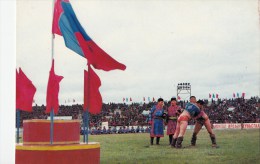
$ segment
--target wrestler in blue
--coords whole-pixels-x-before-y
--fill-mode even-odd
[[[191,146],[195,146],[196,145],[197,135],[201,129],[203,125],[204,125],[208,132],[212,143],[212,147],[215,148],[219,148],[219,147],[216,142],[216,138],[211,127],[211,124],[207,114],[204,111],[204,102],[202,100],[198,100],[200,101],[197,101],[197,104],[201,110],[200,114],[199,114],[195,120],[196,120],[192,137],[191,142]]]
[[[196,103],[196,98],[195,96],[191,96],[190,99],[190,103],[187,104],[184,111],[183,111],[179,117],[178,117],[176,130],[174,136],[173,135],[172,147],[180,148],[182,147],[182,143],[184,135],[186,131],[188,125],[188,121],[193,118],[196,118],[200,113],[200,109]]]
[[[149,122],[151,123],[150,138],[150,144],[153,145],[154,139],[156,136],[156,145],[159,145],[160,139],[160,137],[164,137],[164,133],[163,126],[164,120],[163,120],[166,115],[164,112],[163,105],[164,107],[164,100],[161,98],[159,98],[157,102],[157,105],[154,105],[151,109],[149,115]]]

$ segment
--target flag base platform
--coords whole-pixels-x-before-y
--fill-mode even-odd
[[[16,147],[16,154],[15,156],[16,164],[86,164],[84,163],[93,164],[99,164],[100,162],[100,144],[96,142],[89,142],[88,144],[84,143],[77,144],[57,145],[31,145],[17,144]]]
[[[24,120],[23,123],[23,143],[24,145],[31,144],[35,144],[39,145],[50,144],[50,120],[37,119],[33,119],[31,120]],[[52,144],[79,144],[80,142],[80,120],[54,120],[53,125],[53,140]]]
[[[100,164],[100,144],[97,142],[80,143],[80,120],[54,120],[53,125],[53,141],[50,145],[50,120],[33,119],[31,120],[23,120],[23,143],[16,145],[15,163],[18,164],[86,164],[84,163],[93,164]]]

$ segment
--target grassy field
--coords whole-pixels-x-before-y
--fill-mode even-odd
[[[216,135],[218,144],[221,148],[215,149],[211,147],[211,142],[206,130],[202,130],[198,135],[197,146],[194,148],[174,149],[169,146],[167,134],[164,138],[161,138],[160,145],[156,145],[150,146],[149,135],[148,133],[142,134],[124,134],[102,135],[89,135],[89,142],[100,142],[101,146],[101,163],[115,163],[117,164],[130,163],[183,163],[187,164],[194,163],[219,163],[236,164],[240,163],[249,164],[260,163],[260,139],[259,135],[260,133],[259,128],[255,130],[216,130],[214,131]],[[188,146],[190,142],[192,131],[188,130],[185,135],[184,139],[183,146]]]

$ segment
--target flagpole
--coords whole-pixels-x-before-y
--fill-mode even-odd
[[[50,120],[51,118],[50,122],[51,120],[50,125],[50,144],[53,144],[53,132],[54,120],[53,122],[54,118],[54,111],[52,107],[50,114]],[[52,42],[52,55],[51,62],[54,58],[54,40],[55,36],[52,32],[52,40],[51,38]],[[52,4],[53,10],[53,14],[54,16],[54,12],[55,0],[53,0],[53,6]]]
[[[16,140],[17,145],[19,142],[19,134],[20,120],[20,111],[18,108],[16,111],[16,123],[17,129],[17,133],[16,137],[17,135]]]
[[[87,143],[88,143],[88,137],[89,121],[89,104],[90,88],[90,65],[88,62],[87,66],[88,64],[88,77],[87,81],[88,79],[87,84],[87,107],[85,112],[84,113],[84,142]]]

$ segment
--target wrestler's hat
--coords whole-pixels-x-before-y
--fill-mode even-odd
[[[198,100],[197,103],[201,105],[204,105],[204,101],[202,100]]]

